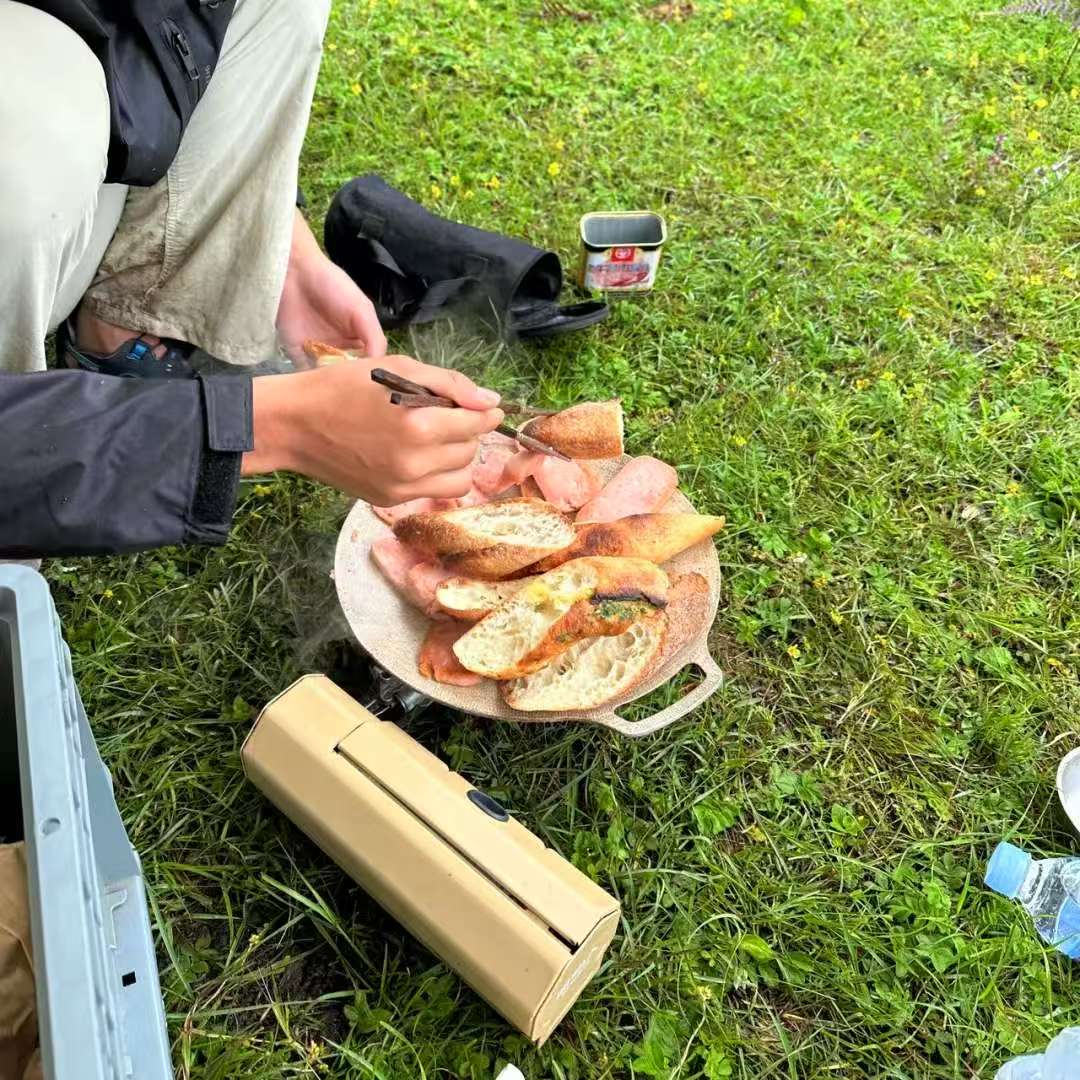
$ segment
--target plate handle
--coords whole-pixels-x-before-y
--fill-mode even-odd
[[[690,666],[698,666],[703,672],[702,681],[680,699],[651,716],[639,721],[627,721],[613,711],[603,716],[591,718],[593,722],[615,730],[628,737],[639,738],[653,733],[671,724],[697,708],[719,689],[723,681],[723,673],[706,648],[687,658],[679,669],[680,673]]]

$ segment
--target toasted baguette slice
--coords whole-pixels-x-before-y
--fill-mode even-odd
[[[395,535],[404,543],[427,554],[443,556],[487,551],[493,548],[547,549],[539,558],[565,547],[574,540],[574,530],[567,516],[540,499],[519,498],[486,503],[476,506],[415,514],[397,522],[394,527]]]
[[[500,544],[482,550],[446,556],[442,561],[455,575],[497,582],[517,574],[536,561],[535,553],[543,550],[544,556],[551,553],[550,548],[540,548],[509,544]]]
[[[620,634],[638,619],[665,605],[668,582],[665,573],[645,560],[596,558],[575,560],[534,581],[501,604],[456,642],[453,648],[464,668],[493,679],[515,678],[541,668],[582,638]]]
[[[700,574],[685,574],[671,581],[667,608],[644,617],[619,636],[593,638],[578,642],[548,666],[530,675],[503,683],[501,689],[508,706],[523,711],[573,711],[591,709],[627,695],[659,672],[701,628],[708,615],[708,585]]]
[[[636,622],[618,636],[598,637],[579,641],[545,668],[527,676],[502,683],[501,688],[506,703],[512,708],[522,711],[575,711],[595,708],[621,695],[638,681],[661,649],[667,630],[667,614],[662,611],[656,611]]]
[[[618,457],[623,454],[623,413],[620,399],[613,399],[603,402],[582,403],[549,416],[537,417],[527,422],[523,428],[525,433],[550,445],[573,458],[598,459]]]
[[[315,340],[304,340],[302,347],[304,353],[319,366],[330,364],[339,363],[345,360],[360,359],[362,354],[355,350],[346,350]]]
[[[725,524],[725,518],[691,513],[659,513],[635,515],[610,522],[581,525],[577,527],[575,540],[572,544],[540,561],[528,572],[543,573],[574,558],[591,556],[631,557],[642,558],[660,564],[719,531]]]
[[[456,619],[468,622],[478,621],[535,579],[530,577],[504,582],[487,581],[462,577],[453,577],[439,585],[436,591],[436,602],[439,609]]]

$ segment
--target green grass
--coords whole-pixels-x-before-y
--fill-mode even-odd
[[[326,575],[344,502],[298,481],[247,484],[229,547],[50,566],[82,687],[150,886],[174,1057],[181,1077],[490,1077],[509,1058],[535,1079],[989,1077],[1001,1061],[1080,1021],[1080,981],[1069,962],[1040,946],[1023,913],[981,886],[985,858],[1003,836],[1047,854],[1077,850],[1053,792],[1054,765],[1078,739],[1080,656],[1080,193],[1080,38],[1055,19],[999,17],[957,0],[699,0],[689,18],[656,22],[641,2],[356,1],[335,5],[302,177],[317,218],[340,182],[370,169],[442,212],[552,246],[574,265],[576,221],[585,210],[659,208],[671,234],[654,295],[618,304],[601,328],[550,345],[489,355],[440,330],[397,341],[429,359],[450,357],[550,404],[618,393],[628,406],[630,448],[674,461],[699,509],[728,516],[717,545],[726,579],[713,650],[729,675],[724,690],[695,717],[640,743],[581,727],[518,728],[429,713],[413,733],[623,901],[624,922],[603,970],[547,1047],[537,1053],[348,881],[242,780],[237,751],[255,710],[300,671],[328,663],[343,632]]]

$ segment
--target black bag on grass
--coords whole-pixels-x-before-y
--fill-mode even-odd
[[[346,271],[372,301],[384,328],[430,322],[453,314],[472,315],[506,338],[545,337],[591,325],[606,317],[607,306],[596,300],[560,308],[558,300],[562,285],[562,267],[557,255],[519,240],[438,217],[393,188],[374,174],[351,180],[336,194],[325,223],[325,245],[329,257]]]

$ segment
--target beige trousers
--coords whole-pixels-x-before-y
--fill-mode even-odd
[[[34,371],[45,367],[44,338],[82,302],[101,318],[133,330],[181,339],[235,364],[254,364],[277,353],[274,324],[290,248],[299,157],[317,74],[330,0],[238,0],[216,72],[186,131],[178,156],[164,179],[150,189],[103,185],[110,127],[103,69],[78,36],[52,17],[13,0],[0,0],[0,130],[4,147],[0,167],[0,371]]]
[[[0,845],[0,1077],[4,1080],[41,1080],[42,1071],[38,1040],[25,850],[23,843]]]

